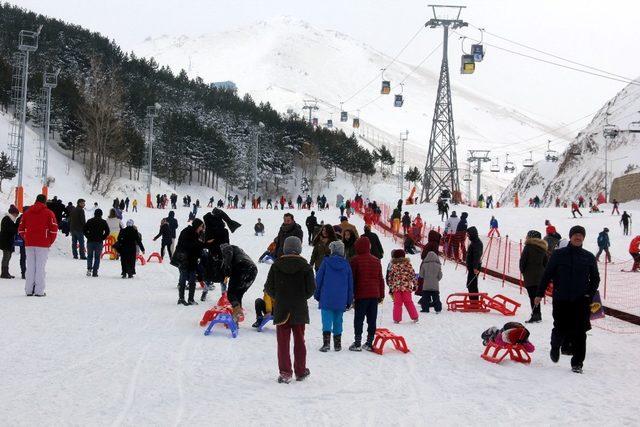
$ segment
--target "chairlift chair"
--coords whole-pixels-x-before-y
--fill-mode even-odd
[[[495,158],[490,168],[490,171],[496,173],[496,172],[500,172],[500,166],[499,168],[498,158]]]
[[[557,151],[553,150],[550,149],[550,145],[551,141],[548,141],[548,145],[546,153],[545,152],[545,157],[546,161],[555,162],[559,161],[558,160],[558,155]]]
[[[619,131],[617,126],[610,124],[606,124],[603,129],[603,134],[605,138],[614,138],[618,135]]]
[[[640,133],[640,121],[634,121],[630,123],[628,127],[628,132],[631,133]]]
[[[532,152],[530,150],[530,156],[529,158],[524,160],[523,163],[523,167],[527,168],[531,168],[535,165],[534,164],[532,156]]]
[[[504,168],[504,171],[508,173],[514,173],[515,171],[515,166],[513,162],[509,160],[509,154],[507,154]]]
[[[463,54],[461,58],[461,74],[473,74],[475,70],[475,66],[474,55],[470,54]]]
[[[468,182],[472,181],[471,175],[469,170],[463,175],[463,181]]]

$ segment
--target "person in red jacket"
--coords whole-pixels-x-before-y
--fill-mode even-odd
[[[631,242],[629,247],[629,251],[634,261],[632,269],[633,272],[637,272],[640,268],[640,235],[637,235]]]
[[[19,235],[23,238],[26,255],[25,292],[27,296],[36,296],[40,297],[45,296],[45,270],[49,249],[56,239],[58,230],[58,225],[54,213],[46,207],[46,197],[42,194],[38,195],[34,204],[23,214],[18,231]]]
[[[356,255],[350,261],[353,276],[354,296],[354,325],[355,337],[354,342],[348,349],[352,351],[362,351],[362,348],[371,352],[376,329],[377,313],[377,306],[384,300],[384,282],[381,263],[379,259],[370,254],[371,245],[369,239],[363,236],[356,241],[355,246]],[[362,340],[363,324],[366,316],[367,322],[367,338],[365,344],[361,345]]]

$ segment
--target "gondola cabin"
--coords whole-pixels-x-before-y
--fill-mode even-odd
[[[312,125],[317,127],[318,125],[318,118],[314,117],[312,120]]]
[[[403,95],[401,94],[396,94],[395,97],[394,103],[394,107],[402,107],[403,105]]]
[[[483,60],[484,56],[484,46],[481,44],[473,44],[471,50],[471,52],[473,56],[475,62],[480,62]]]
[[[466,55],[462,55],[461,64],[461,74],[473,74],[475,70],[475,66],[474,55],[470,55],[464,54]]]
[[[340,117],[340,121],[343,122],[347,122],[348,120],[348,113],[346,111],[342,111]]]
[[[391,81],[383,80],[382,83],[381,90],[381,94],[390,94],[391,87],[390,82]]]
[[[353,128],[359,128],[360,126],[360,122],[359,118],[354,118],[353,121]]]
[[[333,123],[332,119],[328,119],[326,125],[327,128],[331,128],[333,127]]]

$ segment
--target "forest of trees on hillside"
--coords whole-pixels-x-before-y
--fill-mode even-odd
[[[217,187],[220,179],[235,189],[252,188],[257,138],[259,192],[272,192],[286,183],[293,173],[295,162],[310,152],[325,170],[339,169],[358,176],[375,174],[375,160],[372,154],[358,145],[356,138],[341,131],[311,126],[295,114],[284,116],[275,111],[268,103],[255,103],[248,94],[241,98],[233,91],[212,88],[200,78],[190,79],[183,69],[176,76],[168,67],[160,66],[152,59],[140,58],[133,54],[123,52],[114,41],[75,25],[34,13],[5,3],[0,5],[0,107],[7,112],[11,106],[12,55],[17,51],[19,30],[36,30],[39,25],[43,26],[37,51],[31,55],[29,83],[29,121],[38,126],[38,116],[35,101],[41,92],[43,73],[59,67],[61,72],[52,96],[52,131],[58,135],[62,147],[70,152],[71,156],[85,165],[85,174],[93,190],[105,193],[114,177],[126,174],[133,179],[141,179],[140,172],[146,168],[147,107],[159,103],[161,108],[155,120],[154,157],[154,174],[171,184],[194,183]]]

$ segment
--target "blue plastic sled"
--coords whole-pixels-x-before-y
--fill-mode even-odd
[[[260,324],[257,329],[258,332],[262,332],[264,327],[265,327],[268,322],[273,320],[273,316],[272,315],[269,315],[265,316]]]
[[[206,336],[210,335],[213,327],[217,324],[222,324],[226,326],[231,332],[233,338],[236,338],[238,334],[238,326],[230,314],[223,314],[221,313],[216,316],[209,324],[204,333],[205,337]]]

